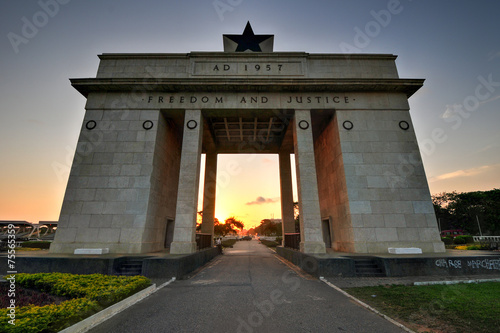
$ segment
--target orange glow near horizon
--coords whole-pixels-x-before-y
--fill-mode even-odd
[[[259,225],[261,220],[268,218],[281,218],[281,213],[278,154],[218,154],[216,205],[215,216],[222,222],[229,217],[233,216],[244,223],[246,230]],[[203,193],[205,156],[203,156],[202,161],[198,207],[200,211],[203,206]],[[292,165],[292,174],[295,171]]]

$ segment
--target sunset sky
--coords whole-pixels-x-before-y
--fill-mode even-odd
[[[95,77],[98,65],[97,53],[186,53],[192,51],[223,51],[222,34],[241,34],[248,19],[256,34],[275,34],[275,51],[302,51],[312,53],[342,53],[347,52],[396,54],[400,78],[426,78],[423,88],[410,98],[411,115],[420,145],[431,192],[487,190],[500,187],[500,19],[500,1],[480,1],[386,0],[345,1],[323,0],[293,1],[222,0],[172,1],[49,0],[31,1],[6,0],[0,5],[0,220],[25,220],[33,222],[58,219],[73,156],[84,114],[85,98],[70,86],[69,78]],[[241,167],[238,173],[219,181],[216,216],[222,220],[233,214],[250,226],[265,218],[280,218],[278,166],[277,155],[220,155],[218,174],[222,174],[229,160]]]

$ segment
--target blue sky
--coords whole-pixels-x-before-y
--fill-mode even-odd
[[[99,53],[186,53],[192,51],[222,51],[222,34],[240,34],[249,19],[256,34],[275,34],[275,51],[303,51],[311,53],[343,53],[348,45],[361,53],[388,53],[398,55],[397,65],[401,78],[426,78],[424,87],[410,99],[411,114],[422,151],[431,192],[485,190],[500,187],[500,45],[500,3],[496,1],[432,1],[428,0],[338,1],[327,0],[291,1],[222,0],[218,1],[162,1],[58,0],[22,1],[4,0],[0,6],[0,154],[0,219],[43,220],[57,220],[84,112],[85,98],[70,86],[68,78],[91,77],[96,75]],[[250,198],[242,198],[242,205],[259,197],[272,198],[279,197],[279,186],[273,185],[271,189],[252,192]],[[277,175],[277,161],[275,157],[263,156],[252,161],[274,168],[271,173]],[[269,202],[261,215],[280,215],[278,203]],[[37,31],[24,27],[27,22],[34,25]],[[437,132],[440,140],[433,138]],[[359,30],[367,37],[360,37]]]

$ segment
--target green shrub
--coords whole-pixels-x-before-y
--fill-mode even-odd
[[[450,237],[446,236],[448,237],[442,237],[441,239],[444,243],[446,245],[452,245],[453,243],[453,239],[454,238]]]
[[[236,243],[236,239],[228,239],[223,241],[222,242],[222,246],[225,247],[231,247]]]
[[[50,247],[51,242],[45,241],[28,241],[21,243],[21,247],[30,248],[49,249]]]
[[[260,239],[261,243],[269,247],[275,247],[279,244],[274,241],[264,240],[266,239]]]
[[[0,321],[0,332],[26,333],[49,332],[56,332],[77,322],[95,313],[100,309],[96,301],[93,301],[86,298],[78,298],[63,302],[58,305],[53,304],[44,306],[36,306],[32,305],[16,308],[15,321],[15,326],[10,324],[5,320]],[[0,314],[3,318],[7,318],[7,309],[1,309]]]
[[[276,236],[276,244],[277,242],[279,246],[280,245],[282,244],[283,238],[282,236],[278,236],[277,238]]]
[[[150,280],[142,276],[127,277],[123,276],[108,276],[99,274],[83,275],[76,275],[64,273],[48,273],[26,274],[16,274],[16,284],[23,287],[37,289],[55,295],[73,298],[58,305],[54,304],[42,306],[30,305],[16,308],[16,326],[8,324],[7,320],[0,321],[0,332],[21,332],[25,333],[38,332],[56,332],[77,322],[100,310],[129,296],[151,285]],[[0,309],[1,318],[7,318],[8,309]]]
[[[454,244],[466,244],[473,243],[473,237],[469,235],[460,235],[454,238]]]

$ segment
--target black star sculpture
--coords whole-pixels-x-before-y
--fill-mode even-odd
[[[247,24],[242,35],[223,35],[224,45],[224,51],[227,52],[273,52],[273,47],[274,35],[255,35],[249,21]]]

